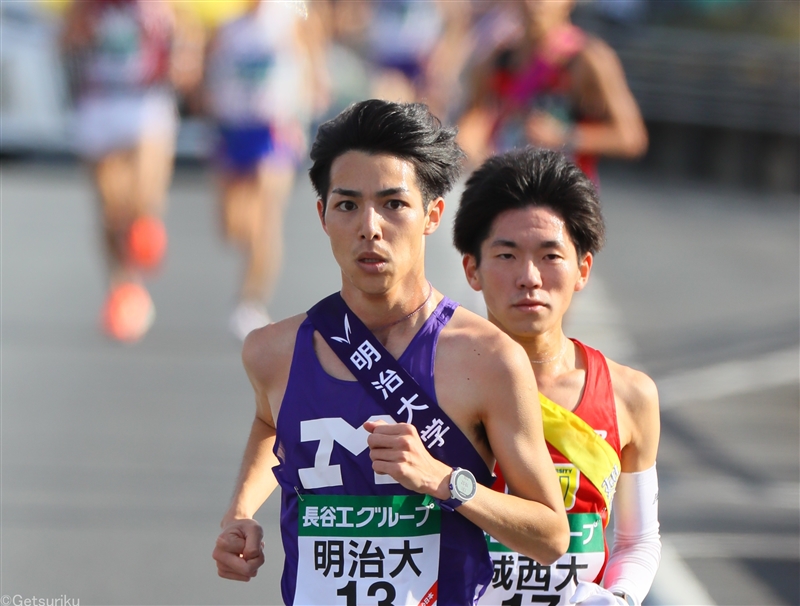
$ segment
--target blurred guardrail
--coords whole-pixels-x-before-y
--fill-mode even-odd
[[[792,43],[761,37],[651,27],[630,33],[624,37],[618,35],[612,40],[625,67],[630,86],[648,120],[688,124],[800,136],[800,53],[797,42]]]
[[[764,36],[646,26],[626,27],[603,25],[591,28],[615,48],[624,66],[631,90],[638,101],[651,133],[650,163],[670,169],[703,175],[722,180],[792,190],[800,188],[797,168],[800,163],[800,48],[797,41],[785,41]]]
[[[60,152],[69,150],[67,110],[68,104],[64,76],[60,65],[56,43],[56,22],[40,19],[28,3],[8,3],[2,2],[0,8],[0,150],[9,153],[41,150]]]

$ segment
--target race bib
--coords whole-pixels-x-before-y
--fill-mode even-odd
[[[256,88],[266,81],[269,74],[275,63],[275,57],[271,54],[255,53],[250,55],[238,57],[235,66],[235,74],[240,84],[244,87]]]
[[[423,605],[428,606],[436,604],[439,558],[441,509],[425,495],[395,496],[364,496],[304,495],[298,503],[298,565],[295,604],[310,605],[377,606]]]
[[[551,566],[544,566],[529,558],[512,551],[486,534],[488,547],[493,561],[494,571],[492,582],[479,603],[488,605],[519,606],[523,604],[540,603],[555,606],[568,603],[579,581],[593,582],[601,571],[605,558],[602,518],[599,514],[587,513],[583,514],[568,514],[570,529],[570,544],[567,553]]]

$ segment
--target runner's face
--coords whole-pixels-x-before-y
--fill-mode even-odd
[[[441,198],[431,202],[426,213],[413,164],[389,155],[371,155],[356,151],[350,151],[338,157],[331,166],[330,187],[324,216],[320,200],[317,205],[323,227],[330,238],[333,254],[342,271],[344,288],[352,286],[368,294],[385,294],[395,287],[413,286],[415,281],[424,279],[424,236],[434,232],[438,225],[444,203]]]
[[[468,281],[475,290],[483,292],[490,320],[513,337],[532,338],[560,328],[562,318],[569,306],[574,292],[581,290],[585,286],[592,265],[592,256],[587,252],[580,260],[562,218],[547,207],[528,207],[523,209],[509,210],[496,217],[489,235],[481,247],[481,265],[477,267],[473,256],[465,255],[463,262]]]

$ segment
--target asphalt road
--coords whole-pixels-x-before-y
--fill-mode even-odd
[[[255,581],[245,584],[217,579],[210,553],[230,494],[253,412],[252,393],[239,361],[239,346],[225,327],[240,270],[236,254],[217,238],[213,178],[198,168],[180,168],[172,188],[169,214],[170,254],[163,271],[150,284],[158,315],[151,333],[136,347],[106,341],[96,327],[104,286],[93,196],[84,172],[76,164],[4,164],[0,174],[2,232],[0,390],[0,596],[71,600],[86,604],[280,604],[279,581],[282,559],[277,523],[278,499],[271,498],[257,515],[267,529],[268,561]],[[596,261],[593,285],[582,294],[570,318],[572,332],[618,360],[648,371],[658,382],[662,399],[662,440],[659,455],[660,511],[667,558],[650,603],[800,604],[800,499],[798,355],[800,297],[797,196],[720,189],[606,170],[602,190],[608,224],[608,245]],[[287,215],[285,268],[270,311],[276,319],[299,313],[339,286],[339,275],[316,217],[311,190],[302,177]],[[467,289],[446,228],[429,238],[428,276],[445,293],[480,311],[480,300]]]

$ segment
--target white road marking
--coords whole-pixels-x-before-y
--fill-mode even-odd
[[[766,354],[755,358],[743,360],[734,360],[664,376],[656,379],[659,391],[661,409],[666,409],[689,403],[726,397],[738,394],[755,392],[763,389],[800,383],[800,348],[791,348]]]
[[[671,500],[678,502],[691,502],[694,507],[703,508],[718,508],[723,504],[726,509],[741,508],[748,510],[756,508],[766,515],[783,511],[800,513],[800,484],[796,482],[779,482],[757,483],[734,477],[703,477],[684,478],[677,484],[668,488]]]
[[[671,533],[665,536],[675,547],[684,558],[735,558],[758,559],[785,559],[796,560],[800,559],[800,545],[795,534],[786,535],[762,533],[694,533]]]

